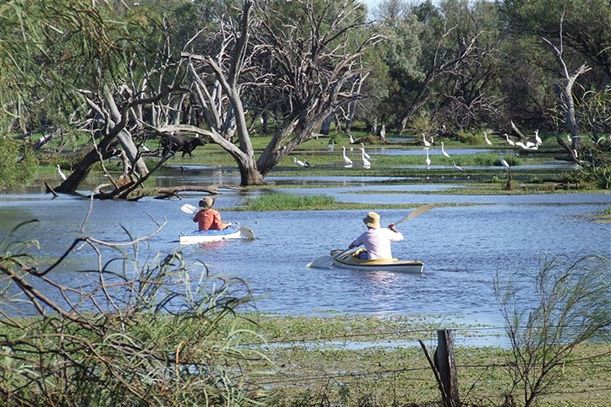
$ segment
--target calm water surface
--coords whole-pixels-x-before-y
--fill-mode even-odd
[[[380,203],[459,203],[471,205],[437,208],[399,227],[407,239],[392,246],[395,257],[423,259],[426,272],[421,276],[396,273],[364,272],[335,269],[308,269],[306,264],[333,249],[346,247],[364,228],[361,220],[365,211],[315,211],[247,213],[224,211],[223,218],[253,228],[258,238],[254,241],[233,241],[182,248],[187,260],[203,261],[214,274],[244,278],[257,297],[255,304],[258,310],[270,313],[316,315],[338,312],[378,315],[405,314],[435,315],[494,324],[500,321],[492,289],[493,276],[498,272],[504,277],[523,270],[535,272],[541,254],[579,256],[590,254],[611,255],[611,225],[592,222],[592,215],[610,206],[611,194],[566,194],[487,196],[436,195],[448,185],[377,185],[369,183],[374,179],[347,179],[345,185],[325,188],[291,188],[290,192],[304,194],[331,194],[341,201],[371,204],[371,211]],[[176,239],[180,233],[194,230],[194,222],[178,209],[185,203],[196,204],[199,196],[191,195],[180,201],[143,200],[139,202],[94,202],[94,209],[85,230],[97,238],[115,241],[126,238],[121,226],[137,235],[149,234],[156,229],[156,222],[167,220],[167,224],[150,242],[144,254],[179,249]],[[40,194],[0,195],[0,233],[5,234],[10,227],[21,221],[36,218],[41,221],[39,226],[28,231],[24,237],[37,238],[41,245],[39,255],[53,258],[59,255],[78,234],[89,205],[88,201],[66,197],[51,200],[49,196]],[[53,277],[63,283],[80,284],[85,277],[68,269],[90,262],[88,255],[77,252],[66,269],[57,270]],[[228,187],[217,199],[217,207],[231,207],[260,192],[241,193]],[[380,210],[384,224],[403,218],[407,210]],[[159,183],[184,183],[180,176],[159,179]]]

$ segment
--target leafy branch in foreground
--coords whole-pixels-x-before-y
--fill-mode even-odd
[[[29,222],[15,227],[0,244],[0,270],[3,289],[0,293],[0,398],[5,406],[62,405],[240,405],[256,401],[263,394],[243,377],[253,362],[266,363],[265,357],[258,352],[239,346],[244,337],[252,338],[253,332],[233,328],[236,308],[245,306],[250,296],[247,288],[240,281],[212,278],[204,264],[199,264],[199,271],[188,266],[179,252],[157,257],[142,266],[137,258],[143,238],[115,244],[88,237],[79,237],[53,265],[41,271],[27,252],[31,247],[19,235]],[[76,247],[89,248],[94,255],[94,267],[73,271],[61,270]]]
[[[503,285],[497,275],[495,282],[495,291],[512,348],[508,358],[508,371],[512,378],[513,383],[510,396],[519,388],[525,407],[530,406],[553,385],[561,372],[560,368],[579,344],[594,339],[602,339],[608,336],[608,330],[611,325],[610,300],[610,260],[602,257],[589,256],[573,261],[563,258],[543,258],[536,274],[528,276],[522,280],[515,279]],[[526,306],[534,296],[536,303],[531,309]]]

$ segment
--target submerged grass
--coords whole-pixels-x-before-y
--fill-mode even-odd
[[[324,194],[306,196],[281,192],[269,192],[255,198],[248,198],[242,206],[224,209],[226,210],[256,212],[271,211],[295,211],[318,210],[354,210],[369,209],[375,206],[378,209],[406,209],[418,206],[420,204],[371,204],[345,203],[339,202],[333,197]]]

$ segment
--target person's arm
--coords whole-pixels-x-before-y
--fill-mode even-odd
[[[398,231],[398,230],[394,224],[390,224],[389,223],[388,228],[392,233],[389,234],[389,236],[391,241],[400,241],[404,239],[404,237],[402,233]]]
[[[215,214],[215,222],[218,226],[219,230],[223,230],[230,226],[230,224],[226,224],[222,222],[221,216],[219,212],[217,211]]]
[[[357,247],[363,244],[362,238],[363,234],[361,234],[350,244],[348,248],[351,249],[355,247]]]
[[[197,222],[199,221],[199,217],[202,211],[203,210],[198,210],[193,217],[193,222]]]

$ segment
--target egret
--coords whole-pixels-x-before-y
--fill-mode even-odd
[[[511,146],[515,146],[515,142],[512,141],[506,133],[504,133],[504,135],[508,144]]]
[[[444,149],[444,144],[442,140],[441,145],[441,151],[443,155],[447,158],[450,158],[450,156]]]
[[[459,171],[462,171],[460,172],[464,171],[464,169],[456,164],[456,163],[453,162],[453,167]]]
[[[507,168],[508,170],[510,167],[510,166],[506,160],[505,159],[501,159],[500,161],[503,167]]]
[[[514,143],[516,144],[515,145],[520,147],[525,150],[529,149],[528,148],[523,142],[519,141]]]
[[[349,142],[350,144],[354,144],[355,142],[355,141],[352,135],[350,133],[349,135]]]
[[[380,132],[380,137],[382,140],[385,139],[386,130],[385,129],[385,125],[383,124],[381,129]]]
[[[361,153],[361,157],[363,162],[363,168],[368,169],[372,168],[371,167],[371,164],[369,160],[365,157],[366,154],[363,150]]]
[[[352,160],[347,157],[346,152],[345,146],[342,146],[343,159],[345,164],[344,167],[347,168],[351,168],[353,163]]]
[[[301,167],[307,168],[311,166],[310,165],[307,161],[303,161],[296,159],[298,158],[292,157],[293,158],[293,162],[297,165]]]
[[[366,159],[370,160],[372,158],[365,152],[365,148],[364,143],[361,143],[361,147],[360,148],[362,152],[362,154]]]
[[[539,131],[538,128],[535,132],[535,139],[537,147],[541,145],[542,145],[542,140],[539,136]]]
[[[492,142],[488,139],[487,134],[486,130],[485,132],[484,130],[484,138],[487,145],[492,145]]]
[[[67,178],[63,171],[61,169],[59,164],[57,164],[57,171],[60,177],[65,181]]]
[[[428,149],[425,149],[426,154],[426,158],[425,161],[428,169],[429,168],[430,168],[431,161],[429,156],[429,152]]]
[[[426,140],[425,135],[426,134],[422,133],[423,143],[425,147],[430,147],[431,145],[431,143]]]
[[[327,147],[327,152],[333,152],[334,150],[334,141],[331,139],[329,142],[328,146]]]

